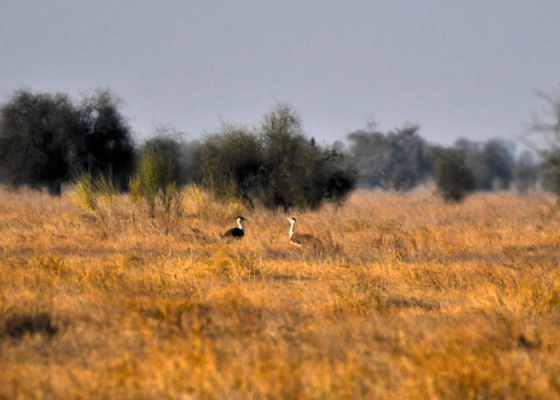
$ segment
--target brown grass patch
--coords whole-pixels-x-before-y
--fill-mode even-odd
[[[463,205],[447,205],[426,190],[400,196],[381,192],[356,192],[343,207],[326,207],[316,213],[296,213],[299,229],[322,239],[317,248],[296,248],[288,242],[289,224],[282,213],[244,209],[242,204],[216,204],[198,189],[186,189],[180,215],[148,217],[146,211],[133,207],[128,196],[115,196],[109,223],[102,226],[73,203],[71,192],[58,199],[25,190],[15,193],[0,191],[0,398],[102,398],[263,399],[478,398],[560,398],[560,219],[550,195],[538,194],[522,197],[508,193],[472,195]],[[245,238],[227,244],[219,235],[232,226],[238,213],[247,217]]]

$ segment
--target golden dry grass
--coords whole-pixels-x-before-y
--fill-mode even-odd
[[[447,205],[425,190],[399,197],[395,194],[356,192],[342,208],[326,207],[317,213],[297,213],[299,231],[323,236],[321,249],[296,248],[289,243],[285,214],[259,210],[250,213],[238,205],[217,205],[196,189],[185,190],[182,216],[148,218],[143,210],[132,207],[128,196],[118,197],[102,223],[79,209],[68,192],[58,199],[32,192],[10,193],[0,190],[0,399],[86,398],[175,399],[400,399],[560,398],[560,218],[551,195],[476,194],[461,205]],[[226,244],[218,234],[235,225],[234,217],[241,212],[248,220],[245,239]]]

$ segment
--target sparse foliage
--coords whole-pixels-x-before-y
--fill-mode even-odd
[[[538,154],[542,160],[541,165],[541,182],[544,187],[556,192],[558,201],[560,202],[560,94],[547,94],[539,91],[538,95],[547,103],[547,107],[546,111],[540,114],[535,113],[533,116],[533,121],[529,129],[519,137]]]
[[[164,178],[178,186],[183,186],[186,182],[186,174],[183,167],[184,161],[184,156],[182,152],[182,142],[171,137],[159,136],[148,140],[143,144],[139,150],[139,158],[141,159],[144,154],[158,154],[166,163],[166,175]]]

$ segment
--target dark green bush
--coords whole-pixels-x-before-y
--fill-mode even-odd
[[[220,198],[233,197],[247,200],[252,204],[251,198],[257,198],[269,209],[281,208],[286,211],[293,207],[316,209],[326,200],[341,202],[355,186],[356,172],[342,153],[335,148],[322,147],[307,139],[302,132],[299,120],[292,109],[280,104],[276,109],[265,115],[264,120],[260,127],[252,131],[242,128],[225,126],[221,135],[206,137],[201,146],[204,183]]]
[[[79,106],[75,105],[66,94],[31,93],[27,90],[19,90],[12,95],[9,100],[0,107],[0,168],[1,174],[7,183],[15,187],[25,185],[35,189],[46,187],[52,195],[59,195],[62,183],[70,181],[81,171],[87,171],[94,176],[110,176],[120,190],[126,189],[133,168],[134,150],[131,131],[119,109],[120,101],[108,91],[99,91],[89,97],[85,97]]]
[[[464,155],[460,150],[449,149],[444,154],[436,168],[435,175],[435,182],[440,194],[446,202],[461,202],[470,192],[474,191],[476,187],[476,183],[472,173],[467,166]]]
[[[280,105],[277,109],[267,115],[261,129],[264,145],[264,162],[263,166],[266,178],[262,196],[263,203],[269,208],[276,208],[281,207],[286,212],[293,207],[299,207],[309,209],[315,209],[320,207],[324,199],[340,202],[354,189],[357,177],[355,171],[346,160],[344,154],[336,150],[334,146],[330,148],[318,146],[314,141],[310,141],[303,135],[299,119],[289,107]]]
[[[116,189],[122,191],[127,190],[130,178],[134,172],[135,150],[132,131],[126,119],[120,111],[121,101],[109,89],[95,91],[93,95],[84,97],[78,109],[80,124],[77,134],[77,140],[80,144],[77,153],[79,155],[77,165],[72,166],[73,174],[75,169],[89,171],[96,180],[102,177],[111,179]]]

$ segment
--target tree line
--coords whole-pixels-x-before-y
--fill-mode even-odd
[[[288,210],[292,208],[316,209],[326,201],[340,204],[355,187],[377,188],[402,192],[433,181],[446,201],[459,201],[472,191],[506,190],[514,187],[523,193],[538,187],[557,191],[558,177],[557,156],[538,157],[527,151],[516,158],[510,142],[495,139],[482,143],[461,139],[448,148],[428,143],[419,134],[419,125],[409,125],[386,132],[380,131],[374,123],[348,134],[346,148],[340,141],[333,144],[319,144],[303,132],[300,119],[295,110],[285,104],[278,104],[264,116],[258,126],[251,127],[223,124],[219,132],[188,142],[168,128],[160,128],[157,135],[142,143],[136,143],[132,130],[121,110],[122,102],[109,90],[99,90],[77,102],[64,93],[34,93],[28,90],[17,90],[0,107],[0,179],[12,187],[46,188],[52,195],[60,195],[62,184],[74,182],[80,174],[88,173],[90,177],[109,179],[118,190],[140,194],[173,184],[175,188],[192,182],[208,189],[216,199],[238,199],[251,208],[257,202],[268,208]]]
[[[520,194],[539,189],[556,192],[558,190],[559,174],[558,162],[560,151],[548,148],[536,151],[525,150],[516,158],[514,142],[501,139],[491,139],[485,142],[477,142],[462,138],[449,147],[430,144],[419,135],[419,126],[409,125],[385,133],[378,130],[374,124],[370,124],[367,129],[354,131],[348,135],[349,153],[359,172],[359,186],[394,190],[400,192],[412,189],[419,185],[433,181],[444,199],[456,202],[472,191],[490,191],[516,189]]]
[[[198,184],[210,190],[216,199],[234,198],[245,202],[252,208],[256,201],[271,209],[281,208],[286,211],[291,208],[316,209],[326,201],[340,203],[354,189],[357,181],[357,174],[344,153],[329,145],[319,145],[305,137],[298,115],[291,107],[280,104],[264,116],[261,125],[254,128],[240,127],[224,124],[219,132],[188,143],[167,131],[141,144],[135,142],[132,130],[121,110],[121,101],[109,90],[100,90],[76,103],[65,93],[34,93],[28,90],[17,90],[0,107],[0,175],[5,183],[15,188],[25,186],[36,189],[46,188],[52,195],[60,195],[62,184],[74,182],[85,173],[93,179],[109,180],[119,191],[132,191],[133,195],[147,198],[149,203],[153,203],[155,198],[174,198],[169,193],[176,188],[189,183]]]

